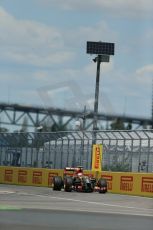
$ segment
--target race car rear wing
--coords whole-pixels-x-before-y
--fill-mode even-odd
[[[75,170],[75,168],[71,167],[65,167],[64,170],[64,172],[74,172]]]
[[[74,175],[73,174],[75,170],[75,168],[71,167],[65,167],[64,170],[64,176],[70,175]]]
[[[76,169],[73,167],[65,167],[65,169],[63,170],[68,171],[74,171]]]
[[[65,167],[64,170],[64,175],[72,175],[76,170],[76,169],[80,168],[80,169],[84,168],[81,166],[77,166],[79,167]]]

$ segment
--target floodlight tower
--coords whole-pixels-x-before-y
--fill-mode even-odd
[[[95,42],[87,41],[87,53],[90,54],[94,54],[98,55],[92,60],[95,62],[97,62],[96,82],[95,88],[95,92],[94,109],[93,126],[94,135],[93,140],[93,144],[97,143],[96,142],[96,138],[97,122],[98,108],[99,90],[100,72],[100,66],[101,62],[109,62],[109,59],[110,55],[114,55],[114,47],[115,47],[114,43],[102,42]]]
[[[151,126],[153,130],[153,78],[152,80],[152,125]]]

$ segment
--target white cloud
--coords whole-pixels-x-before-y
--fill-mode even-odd
[[[153,29],[152,28],[148,30],[145,36],[145,41],[147,39],[151,44],[153,40]]]
[[[43,24],[34,21],[22,20],[18,20],[14,17],[6,12],[1,6],[0,9],[0,59],[4,61],[36,66],[41,67],[48,67],[54,64],[60,64],[75,59],[74,49],[77,55],[78,47],[82,47],[84,45],[85,50],[86,42],[88,40],[99,40],[99,38],[104,41],[105,40],[109,41],[111,37],[111,42],[117,39],[117,33],[111,30],[105,21],[101,21],[94,26],[80,27],[73,29],[68,29],[60,30],[54,27],[47,26]]]
[[[91,62],[91,63],[86,66],[85,66],[83,70],[86,75],[89,76],[95,76],[96,74],[96,67],[97,65],[93,62]],[[114,66],[112,59],[109,63],[101,63],[101,73],[102,75],[108,73],[109,73],[113,70]]]
[[[12,16],[7,13],[1,6],[0,8],[0,59],[5,60],[12,61],[16,63],[32,64],[33,65],[42,67],[50,66],[51,64],[62,63],[69,60],[73,58],[73,52],[65,51],[65,48],[63,44],[63,39],[60,32],[56,28],[47,26],[43,24],[32,21],[22,20],[18,20]]]
[[[6,61],[22,64],[28,64],[40,67],[48,67],[52,64],[58,64],[66,62],[75,58],[74,48],[79,47],[86,46],[86,40],[98,40],[100,37],[103,41],[105,40],[110,41],[110,36],[113,41],[117,39],[117,34],[108,27],[107,22],[101,21],[94,26],[80,27],[74,29],[68,30],[60,30],[54,27],[47,26],[43,24],[34,21],[22,20],[18,20],[14,17],[6,12],[1,6],[0,8],[0,52],[0,59]]]
[[[125,0],[79,0],[75,1],[69,0],[62,1],[64,0],[39,0],[40,3],[47,6],[54,6],[60,8],[64,10],[72,10],[95,11],[99,10],[105,13],[109,13],[110,15],[123,16],[132,16],[137,17],[148,16],[152,16],[153,4],[152,0]]]
[[[19,64],[28,64],[40,67],[48,67],[52,64],[57,64],[62,63],[69,60],[73,57],[72,53],[68,52],[56,52],[52,54],[47,53],[42,55],[43,54],[39,53],[38,54],[34,52],[19,50],[19,51],[17,50],[12,52],[12,50],[10,51],[5,51],[5,53],[3,53],[3,57],[2,55],[3,60],[9,60],[15,62]]]
[[[0,8],[0,22],[1,20],[0,27],[0,42],[5,45],[12,45],[23,46],[27,47],[30,46],[34,48],[42,47],[42,45],[46,44],[49,48],[53,48],[62,47],[63,43],[61,36],[59,32],[56,28],[46,26],[46,25],[32,21],[24,20],[26,21],[18,20],[10,15],[1,7]]]
[[[140,76],[144,76],[149,74],[153,74],[153,64],[149,64],[151,65],[147,65],[138,69],[137,71],[136,69],[136,74],[138,74]]]
[[[84,26],[73,29],[67,33],[63,32],[63,35],[66,43],[73,45],[75,44],[80,47],[83,43],[85,47],[86,45],[86,41],[99,41],[99,40],[103,41],[107,40],[109,42],[116,41],[118,38],[118,33],[113,30],[109,26],[105,21],[101,21],[96,24],[92,26]]]
[[[8,13],[0,6],[0,59],[6,61],[8,68],[6,71],[9,75],[4,75],[1,70],[0,76],[1,86],[1,91],[2,99],[8,89],[3,90],[3,82],[5,86],[9,82],[15,93],[12,98],[17,101],[29,101],[34,104],[36,99],[39,103],[39,98],[36,94],[36,89],[45,85],[52,85],[59,81],[60,82],[68,81],[71,79],[78,82],[83,92],[88,93],[94,93],[96,70],[96,64],[91,61],[93,57],[85,54],[86,40],[107,41],[118,43],[115,48],[116,52],[116,57],[111,57],[111,61],[107,64],[103,63],[101,67],[101,74],[102,78],[100,82],[103,94],[107,93],[104,99],[102,94],[102,106],[107,95],[111,98],[112,104],[116,100],[119,106],[120,102],[124,99],[125,95],[132,98],[130,103],[134,103],[134,97],[141,98],[147,96],[149,91],[150,78],[144,77],[153,74],[153,65],[147,65],[135,71],[123,64],[120,68],[115,68],[116,62],[120,61],[119,56],[121,49],[124,53],[123,60],[127,54],[132,53],[131,49],[136,46],[142,49],[145,35],[151,42],[152,34],[152,30],[148,34],[142,32],[142,36],[137,39],[129,33],[128,39],[125,41],[123,35],[124,31],[114,31],[104,20],[92,26],[77,26],[73,29],[64,28],[64,30],[33,21],[23,20],[19,20]],[[64,7],[71,9],[88,10],[92,9],[94,10],[99,9],[107,14],[111,15],[112,12],[116,14],[135,14],[150,12],[152,9],[152,5],[147,9],[149,1],[145,1],[146,6],[142,7],[142,1],[127,1],[122,0],[118,1],[88,0],[88,2],[80,0],[74,1],[58,1],[47,1],[56,5],[61,4],[60,7]],[[16,72],[12,73],[12,67],[9,66],[9,62],[21,64],[33,65],[39,67],[50,67],[51,65],[58,64],[58,68],[50,68],[45,71],[38,68],[35,72],[28,68],[25,71],[19,68]],[[73,62],[70,69],[67,65],[60,65],[75,58],[74,52],[78,55],[74,62]],[[80,56],[80,51],[84,53],[84,61]],[[126,45],[123,46],[122,38]],[[128,64],[127,59],[123,62]],[[140,45],[140,38],[143,39]],[[35,93],[30,94],[31,90]],[[138,58],[138,62],[141,55],[141,53]],[[90,64],[84,64],[85,61]],[[135,45],[132,46],[129,42]],[[137,60],[130,55],[134,60]],[[146,44],[152,44],[148,42]]]

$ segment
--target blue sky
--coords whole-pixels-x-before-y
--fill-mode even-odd
[[[91,60],[95,57],[86,54],[86,41],[106,41],[115,43],[115,55],[110,57],[110,62],[101,65],[99,111],[110,113],[124,114],[151,117],[152,80],[153,74],[153,0],[84,0],[28,0],[24,1],[20,0],[0,0],[0,101],[5,102],[32,105],[50,106],[68,109],[77,109],[82,110],[85,104],[89,110],[93,109],[96,70],[96,64]]]

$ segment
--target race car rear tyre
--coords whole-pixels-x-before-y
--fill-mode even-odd
[[[61,191],[61,190],[63,186],[63,182],[62,177],[58,176],[55,176],[53,179],[53,190],[57,191]]]
[[[65,186],[64,184],[64,190],[67,192],[71,192],[72,191],[73,181],[72,177],[66,177],[65,180],[65,184],[64,182]]]
[[[107,180],[103,178],[100,178],[98,181],[98,186],[100,189],[99,188],[99,193],[106,193],[107,191]]]

